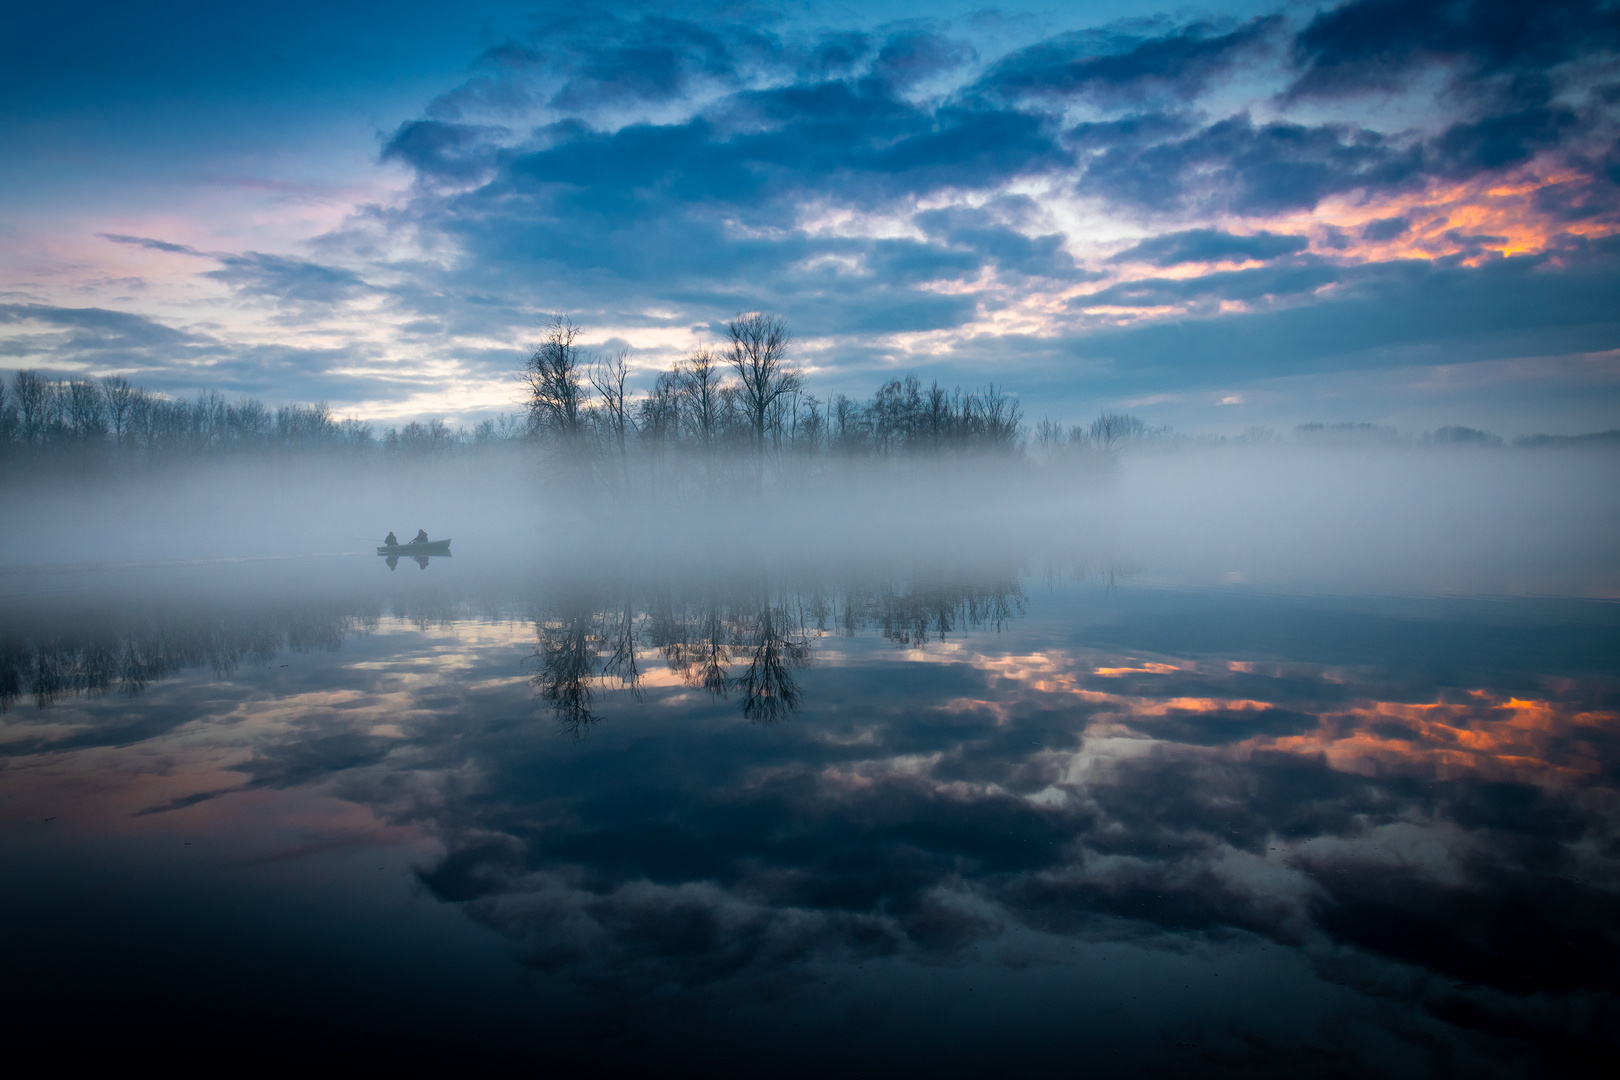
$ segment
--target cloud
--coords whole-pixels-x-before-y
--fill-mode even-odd
[[[1109,359],[1108,369],[1094,376],[1093,385],[1140,391],[1173,379],[1183,386],[1219,384],[1223,380],[1442,362],[1463,354],[1474,360],[1601,351],[1620,347],[1609,297],[1620,281],[1613,266],[1601,258],[1556,272],[1541,271],[1542,258],[1498,259],[1478,268],[1410,261],[1337,269],[1267,268],[1210,275],[1219,291],[1235,296],[1265,294],[1275,273],[1278,287],[1307,286],[1313,274],[1337,274],[1341,283],[1331,294],[1311,303],[1233,315],[1168,320],[1071,336],[1064,345],[1076,359]],[[1199,294],[1198,278],[1185,281],[1132,283],[1119,286],[1121,301],[1173,303]],[[1098,302],[1096,294],[1076,300],[1079,305]]]
[[[1577,118],[1570,109],[1538,107],[1450,126],[1435,142],[1436,168],[1447,174],[1464,175],[1516,165],[1528,160],[1540,151],[1556,146],[1577,127]]]
[[[243,296],[260,297],[291,304],[333,305],[370,291],[370,286],[354,271],[282,256],[248,252],[241,255],[218,256],[223,269],[205,272],[202,276],[221,281]]]
[[[1260,215],[1313,208],[1327,196],[1357,189],[1392,190],[1417,185],[1424,177],[1422,149],[1402,145],[1375,131],[1338,124],[1307,125],[1276,120],[1257,126],[1246,113],[1216,122],[1187,136],[1161,141],[1110,146],[1087,161],[1076,187],[1079,192],[1142,208]]]
[[[1114,307],[1162,307],[1196,300],[1248,302],[1310,293],[1344,279],[1344,270],[1325,262],[1307,261],[1292,265],[1210,273],[1191,278],[1138,280],[1125,282],[1074,298],[1069,304],[1077,308]]]
[[[949,244],[951,251],[971,250],[980,260],[994,263],[1002,274],[1024,277],[1040,277],[1072,281],[1094,279],[1102,275],[1081,269],[1066,249],[1066,238],[1057,232],[1031,236],[1013,226],[1020,220],[1034,215],[1035,206],[1028,199],[1010,199],[976,209],[961,207],[928,211],[915,215],[913,221],[934,241]]]
[[[1113,256],[1110,262],[1141,261],[1160,267],[1168,267],[1189,263],[1232,261],[1265,261],[1301,252],[1309,246],[1308,237],[1281,235],[1264,230],[1250,235],[1238,235],[1214,229],[1194,229],[1148,238]]]
[[[1415,0],[1353,0],[1315,16],[1294,40],[1293,54],[1301,72],[1289,93],[1295,97],[1322,96],[1401,88],[1435,65],[1449,65],[1465,93],[1469,82],[1497,76],[1536,75],[1574,57],[1620,48],[1620,11],[1601,0],[1559,0],[1533,5],[1487,0]],[[1532,82],[1520,81],[1519,91],[1528,90]]]
[[[497,141],[505,133],[505,129],[482,125],[458,124],[429,119],[407,121],[400,126],[385,146],[381,156],[383,161],[399,161],[423,175],[446,180],[471,180],[484,176],[494,164]]]
[[[979,89],[987,94],[1014,99],[1029,97],[1059,99],[1090,97],[1113,103],[1135,101],[1154,94],[1188,102],[1238,65],[1254,58],[1282,26],[1281,16],[1264,16],[1223,33],[1207,22],[1194,23],[1151,38],[1121,30],[1065,32],[999,60],[980,81]]]
[[[206,363],[223,356],[225,350],[208,335],[174,329],[146,316],[100,308],[67,308],[35,304],[0,304],[0,327],[10,327],[12,332],[0,337],[0,355],[12,360],[18,368],[73,369],[171,372],[183,365]]]
[[[1380,242],[1397,238],[1409,232],[1411,228],[1411,220],[1403,215],[1375,220],[1363,226],[1360,234],[1363,239]]]
[[[206,258],[210,256],[189,246],[154,239],[122,234],[98,233],[98,237],[117,243],[137,246],[152,250],[197,256]]]

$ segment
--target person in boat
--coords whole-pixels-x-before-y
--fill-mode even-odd
[[[398,546],[398,541],[393,531],[390,531],[385,539],[385,546]]]
[[[411,543],[416,544],[426,543],[429,542],[428,534],[426,533],[425,529],[419,529],[417,534]]]

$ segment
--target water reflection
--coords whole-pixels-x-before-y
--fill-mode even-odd
[[[93,619],[12,622],[0,630],[0,712],[10,708],[25,696],[42,708],[71,695],[135,694],[188,668],[206,668],[219,677],[227,676],[243,663],[268,664],[285,649],[300,653],[315,649],[336,651],[345,637],[375,626],[379,608],[368,601],[342,606],[307,604],[257,607],[244,611],[99,612]]]
[[[538,643],[531,659],[537,669],[532,681],[541,697],[552,705],[565,732],[580,736],[597,718],[592,708],[594,690],[604,686],[622,688],[640,700],[643,653],[652,652],[682,682],[720,699],[736,694],[744,717],[765,724],[785,719],[799,708],[802,691],[796,673],[813,661],[815,640],[830,633],[850,636],[872,627],[896,645],[923,648],[931,641],[943,641],[956,629],[1001,628],[1022,609],[1022,590],[1015,577],[1006,575],[987,581],[857,582],[836,586],[824,581],[774,581],[759,572],[722,582],[662,579],[640,592],[627,583],[621,585],[614,603],[573,590],[560,608],[535,616]]]
[[[124,754],[128,771],[194,760],[195,789],[105,796],[141,821],[175,819],[251,791],[328,793],[434,838],[416,873],[429,893],[505,940],[519,963],[621,1004],[744,990],[805,1000],[881,961],[944,980],[944,970],[1063,968],[1080,984],[1110,978],[1072,959],[1083,944],[1184,956],[1219,947],[1227,956],[1277,948],[1305,958],[1317,981],[1298,996],[1349,993],[1366,1008],[1332,1005],[1335,1024],[1376,1028],[1383,1043],[1483,1068],[1548,1063],[1577,1070],[1614,1052],[1620,915],[1620,618],[1612,605],[1442,601],[1338,602],[1039,582],[1006,569],[925,579],[765,571],[666,576],[642,568],[548,583],[162,613],[99,613],[92,628],[32,613],[0,635],[0,682],[8,712],[0,756],[69,772],[92,751]],[[1236,1040],[1283,1061],[1323,1034],[1282,1031],[1256,1013]],[[241,704],[228,725],[187,695],[234,679]],[[132,728],[116,705],[134,695],[167,721]],[[287,652],[321,660],[298,684],[275,681]],[[1197,1026],[1187,1005],[1165,1005],[1165,1022]],[[214,744],[182,739],[185,724],[212,726]],[[1334,1061],[1379,1065],[1336,1043]]]

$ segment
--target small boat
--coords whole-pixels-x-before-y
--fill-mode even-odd
[[[450,538],[425,542],[377,546],[376,551],[378,555],[387,556],[450,556]]]

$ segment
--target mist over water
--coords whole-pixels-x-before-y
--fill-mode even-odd
[[[1620,588],[1611,554],[1620,535],[1620,456],[1610,451],[1396,447],[1332,448],[1261,446],[1156,449],[1114,457],[851,460],[760,478],[746,460],[672,476],[635,476],[618,487],[562,482],[535,457],[516,451],[477,457],[376,462],[314,457],[269,462],[209,463],[9,484],[5,568],[13,572],[64,566],[368,553],[390,531],[454,537],[456,553],[544,566],[562,559],[651,559],[698,568],[731,557],[774,562],[826,558],[840,565],[868,558],[950,562],[987,556],[1068,566],[1106,565],[1178,584],[1250,584],[1273,588],[1611,596]]]
[[[58,1038],[87,1014],[106,1038],[68,1056],[249,1053],[258,1061],[411,1062],[470,1067],[548,1059],[562,1069],[689,1066],[808,1075],[854,1063],[951,1075],[1080,1067],[1099,1075],[1596,1075],[1616,1051],[1620,621],[1620,455],[1588,450],[1245,445],[834,463],[760,473],[745,459],[617,484],[577,484],[523,452],[387,463],[296,457],[11,483],[0,577],[0,841],[8,925],[6,1010]],[[451,541],[451,556],[384,561],[376,545],[419,529]]]

